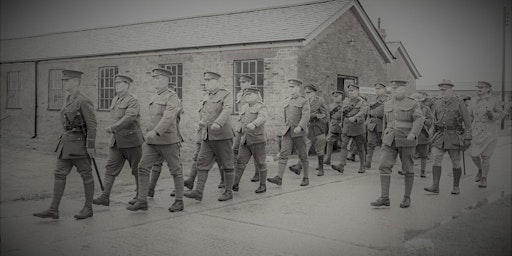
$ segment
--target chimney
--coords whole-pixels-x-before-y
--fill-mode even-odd
[[[378,31],[385,42],[386,37],[386,33],[384,28],[381,28],[381,19],[379,16],[378,21]]]

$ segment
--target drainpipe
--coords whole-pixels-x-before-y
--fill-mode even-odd
[[[34,74],[35,84],[34,82],[35,92],[35,97],[34,116],[34,135],[32,136],[32,140],[33,139],[37,137],[37,133],[38,111],[38,65],[39,61],[35,61]]]

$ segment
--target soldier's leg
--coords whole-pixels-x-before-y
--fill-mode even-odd
[[[233,164],[232,143],[233,143],[231,139],[227,139],[225,140],[220,140],[212,142],[212,147],[214,151],[216,157],[219,161],[224,172],[225,192],[217,199],[220,201],[225,201],[233,198],[232,191],[233,184],[234,180],[234,169]]]
[[[241,145],[239,149],[238,156],[236,161],[235,170],[235,176],[233,184],[233,191],[238,191],[239,189],[239,185],[240,181],[248,162],[249,162],[251,155],[250,146],[246,145]]]
[[[128,162],[132,171],[132,175],[134,176],[136,188],[136,194],[134,198],[135,199],[136,199],[138,191],[138,165],[142,156],[142,146],[137,146],[139,147],[127,148],[122,150],[123,154],[125,158]]]
[[[280,150],[278,154],[279,155],[278,164],[278,170],[276,176],[269,178],[266,180],[277,185],[282,185],[282,180],[289,156],[291,153],[292,149],[292,145],[293,145],[291,137],[290,132],[287,133],[281,137]]]
[[[483,188],[487,187],[487,178],[490,168],[490,162],[491,156],[482,154],[481,157],[482,161],[481,162],[482,170],[482,174],[480,182],[478,186]]]
[[[197,159],[201,145],[200,141],[198,144],[196,141],[196,150],[193,156],[193,162],[192,164],[190,173],[187,179],[185,180],[184,181],[184,186],[190,189],[193,189],[194,184],[197,174]]]
[[[342,173],[344,172],[344,166],[346,165],[347,155],[348,151],[347,148],[350,138],[344,134],[341,134],[340,137],[341,141],[340,148],[341,146],[340,152],[341,156],[340,161],[338,164],[335,164],[331,165],[332,168]]]
[[[195,188],[192,190],[184,192],[184,196],[190,198],[197,199],[195,200],[201,201],[203,196],[204,189],[208,176],[208,172],[211,168],[216,160],[219,160],[215,156],[214,151],[211,145],[212,141],[201,141],[201,145],[200,150],[198,154],[197,161],[197,179]],[[219,170],[221,167],[219,165]]]
[[[306,147],[306,136],[302,136],[298,137],[292,138],[293,144],[295,147],[299,156],[303,170],[304,170],[304,174],[302,182],[301,181],[300,186],[305,186],[309,185],[309,167],[308,150]]]
[[[439,186],[442,170],[441,165],[442,167],[442,161],[445,151],[446,150],[435,147],[432,147],[433,162],[432,173],[433,178],[433,182],[432,186],[424,188],[424,190],[430,192],[435,193],[439,193]]]
[[[326,153],[325,156],[324,160],[324,164],[330,165],[331,163],[331,157],[333,150],[334,145],[335,143],[338,139],[338,135],[330,132],[326,139],[327,143]]]
[[[183,200],[184,188],[183,175],[183,171],[180,159],[180,143],[175,143],[170,145],[164,145],[158,146],[162,155],[166,162],[169,168],[170,173],[173,178],[174,187],[175,193],[175,201],[168,210],[171,212],[182,211],[184,208]]]
[[[154,145],[143,144],[142,149],[142,156],[138,166],[138,191],[137,200],[134,204],[127,207],[127,209],[132,211],[141,210],[147,210],[148,207],[147,202],[147,197],[149,190],[149,177],[153,164],[161,162],[162,157],[160,153]]]
[[[318,162],[318,168],[317,168],[319,172],[318,172],[317,176],[323,176],[324,174],[323,164],[325,147],[326,145],[326,139],[325,134],[321,134],[317,136],[316,135],[314,142],[315,151],[317,156]]]
[[[413,167],[414,161],[413,159],[415,151],[415,147],[401,147],[399,149],[400,159],[402,163],[402,170],[404,174],[404,187],[405,185],[404,197],[400,205],[401,208],[406,208],[410,206],[411,202],[410,197],[414,181],[414,172]]]
[[[383,145],[381,159],[379,167],[380,174],[381,190],[381,195],[375,202],[371,202],[371,206],[390,206],[389,196],[390,182],[392,169],[396,161],[396,157],[398,153],[397,149],[394,142],[393,142],[392,146]]]
[[[360,136],[356,136],[353,138],[356,146],[357,151],[360,161],[360,166],[358,172],[359,173],[364,173],[365,171],[365,139],[364,135],[358,135]]]
[[[459,184],[462,173],[461,162],[461,151],[457,149],[452,149],[448,150],[448,153],[452,162],[453,180],[453,186],[451,194],[460,194],[460,191]]]
[[[420,160],[420,177],[424,178],[425,176],[426,178],[426,165],[428,154],[428,144],[418,144],[416,147],[416,153],[417,153]]]
[[[125,161],[125,158],[122,153],[120,149],[114,148],[109,148],[109,157],[105,166],[105,170],[106,169],[103,182],[104,182],[104,189],[101,195],[93,200],[93,204],[100,205],[109,206],[109,201],[110,203],[109,197],[116,177],[118,176],[122,169]]]
[[[371,164],[375,147],[377,147],[378,140],[377,137],[377,132],[373,131],[368,131],[367,133],[368,139],[367,148],[367,152],[365,158],[365,167],[367,168],[371,168]]]
[[[79,159],[73,159],[73,163],[76,167],[78,172],[81,176],[83,182],[85,198],[84,208],[77,214],[74,217],[77,219],[83,219],[88,218],[93,216],[92,204],[94,192],[94,181],[92,173],[91,162],[91,158],[83,158]]]
[[[148,194],[149,197],[153,197],[155,193],[155,191],[156,185],[162,170],[163,163],[162,161],[158,161],[160,162],[154,164],[151,168],[150,181],[149,183]]]
[[[478,169],[477,175],[476,175],[474,180],[475,182],[479,182],[481,180],[482,174],[482,170],[481,157],[479,156],[471,156],[472,160],[477,167]]]
[[[296,164],[289,166],[289,169],[297,175],[300,175],[302,168],[301,161],[302,160],[298,159]],[[309,154],[310,147],[311,148],[314,144],[315,140],[314,136],[313,138],[311,138],[308,136],[305,137],[306,143],[306,148]]]
[[[35,213],[32,215],[41,218],[48,218],[59,219],[59,207],[62,196],[65,189],[67,175],[69,174],[73,166],[72,160],[58,158],[56,164],[56,168],[54,172],[54,181],[53,194],[52,201],[48,209],[41,212]]]
[[[266,159],[266,152],[265,148],[266,146],[265,142],[261,143],[254,144],[250,146],[251,152],[253,156],[255,165],[257,165],[257,169],[259,170],[259,175],[260,175],[259,179],[260,183],[259,187],[256,189],[255,193],[262,193],[266,191],[266,178],[267,174]]]

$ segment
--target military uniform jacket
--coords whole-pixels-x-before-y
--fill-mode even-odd
[[[310,102],[310,117],[308,131],[308,136],[312,136],[312,137],[327,133],[328,119],[329,115],[327,107],[324,100],[316,95]]]
[[[431,129],[433,122],[433,116],[432,112],[428,106],[420,103],[420,106],[422,110],[422,112],[425,118],[424,124],[418,137],[418,144],[425,144],[429,143],[429,139],[431,134]]]
[[[291,133],[291,137],[296,137],[305,136],[308,131],[308,126],[310,115],[310,105],[308,100],[304,96],[300,95],[295,97],[286,97],[284,105],[284,125],[280,129],[281,135],[285,135],[289,130]],[[302,129],[301,133],[296,133],[293,131],[299,125]]]
[[[265,132],[264,125],[268,117],[267,108],[260,100],[252,105],[247,104],[243,105],[241,110],[239,114],[240,118],[241,128],[241,132],[242,136],[240,141],[241,145],[245,144],[250,145],[258,143],[266,142],[266,136]],[[253,130],[248,129],[247,125],[251,123],[257,127]]]
[[[144,141],[140,125],[140,106],[138,100],[134,98],[132,94],[128,93],[121,97],[116,96],[113,100],[110,109],[114,123],[110,125],[110,127],[113,133],[110,140],[109,145],[111,147],[117,146],[117,148],[128,148],[140,146]]]
[[[149,139],[146,143],[151,144],[166,145],[184,142],[179,130],[179,116],[182,110],[181,103],[175,91],[169,89],[152,96],[149,105],[150,121],[147,131],[153,130],[159,135]]]
[[[342,122],[342,133],[348,136],[357,136],[361,135],[365,133],[365,117],[368,111],[367,104],[361,97],[350,99],[352,98],[346,98],[343,102],[342,113],[343,111]],[[349,119],[350,117],[354,117],[355,119],[352,123]]]
[[[329,133],[337,134],[341,133],[341,128],[340,124],[342,116],[342,107],[341,103],[339,104],[335,103],[331,103],[329,106],[329,113],[330,117],[329,126]]]
[[[505,112],[503,111],[501,101],[497,98],[491,95],[487,95],[483,97],[477,96],[472,98],[469,105],[468,110],[472,119],[472,143],[471,148],[472,156],[477,156],[489,150],[489,145],[495,142],[498,136],[498,126],[499,120],[505,117]],[[486,114],[488,110],[492,113],[493,119],[491,120],[487,114]]]
[[[435,102],[432,107],[432,111],[434,116],[434,133],[432,139],[432,146],[442,149],[460,149],[464,144],[464,140],[471,140],[471,125],[469,113],[465,104],[462,100],[454,96],[447,99],[440,99]]]
[[[200,104],[199,115],[200,119],[201,135],[201,140],[219,140],[230,139],[234,136],[230,121],[230,117],[233,105],[233,101],[229,92],[224,89],[219,89],[217,90],[206,94],[203,98]],[[210,129],[213,123],[216,123],[222,127],[215,130]]]
[[[93,103],[91,100],[78,91],[74,94],[69,96],[63,108],[60,113],[60,120],[64,130],[64,132],[60,138],[56,151],[61,159],[69,159],[88,158],[87,148],[95,148],[96,131],[97,125]]]
[[[245,100],[243,96],[243,89],[237,93],[236,102],[237,105],[240,112],[242,106],[246,104]],[[235,132],[240,133],[241,131],[242,125],[240,121],[240,116],[239,116],[235,119],[234,126],[234,130]],[[257,100],[262,102],[262,98],[260,93],[258,93],[258,95]]]
[[[385,95],[380,95],[376,97],[376,99],[369,104],[369,116],[367,122],[366,127],[368,131],[372,131],[380,133],[383,129],[384,104],[384,102],[390,99],[389,96]]]
[[[384,105],[384,113],[383,126],[385,127],[382,138],[383,144],[391,146],[394,140],[397,147],[413,147],[417,145],[417,139],[424,123],[424,117],[419,102],[412,98],[408,97],[404,97],[401,101],[394,98],[385,102]],[[416,139],[412,141],[408,141],[407,138],[408,134],[413,134]]]

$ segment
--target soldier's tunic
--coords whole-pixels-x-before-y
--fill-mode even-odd
[[[467,108],[463,101],[457,97],[453,96],[452,97],[435,101],[432,107],[432,112],[434,116],[434,133],[432,137],[432,149],[434,161],[433,166],[441,166],[443,156],[446,151],[448,151],[454,168],[460,168],[460,163],[461,157],[460,152],[464,146],[464,140],[471,140],[470,117]]]
[[[368,111],[367,103],[362,97],[352,98],[347,97],[343,102],[342,113],[342,118],[341,149],[341,156],[340,165],[344,166],[346,163],[348,150],[347,147],[351,137],[355,142],[357,147],[358,152],[364,152],[364,146],[365,140],[364,136],[365,132],[365,117]],[[348,120],[353,116],[354,121]]]
[[[385,95],[378,95],[369,105],[369,117],[366,124],[367,134],[367,143],[368,149],[372,150],[376,147],[380,147],[382,143],[383,118],[384,114],[384,102],[390,99],[389,96],[384,94]]]
[[[424,124],[418,137],[418,144],[416,147],[416,152],[418,153],[418,157],[421,158],[427,158],[428,156],[428,146],[430,137],[430,133],[433,122],[433,116],[432,112],[428,106],[421,103],[420,104],[423,115],[425,118]]]
[[[381,161],[379,168],[381,175],[388,175],[392,172],[392,168],[395,163],[398,154],[402,163],[402,170],[405,176],[409,176],[413,175],[413,155],[415,147],[417,144],[417,138],[423,126],[424,120],[420,105],[415,99],[407,97],[400,99],[393,98],[384,103],[384,112],[383,127],[385,127],[383,132],[382,143],[383,143]],[[411,141],[407,140],[408,133],[414,135],[415,139]]]
[[[142,157],[139,164],[139,186],[140,190],[138,196],[139,201],[145,201],[148,194],[149,176],[152,166],[156,163],[161,163],[163,159],[166,161],[170,172],[173,177],[175,192],[176,190],[176,200],[182,200],[183,196],[183,174],[180,161],[180,149],[183,139],[179,131],[179,115],[182,109],[178,96],[174,90],[168,89],[167,90],[159,91],[151,98],[149,105],[150,121],[146,131],[155,131],[157,136],[151,138],[147,138],[146,144],[143,145],[143,150]]]
[[[242,125],[240,120],[240,116],[239,116],[235,119],[234,126],[234,136],[233,147],[233,151],[235,155],[235,157],[238,153],[240,142]],[[238,107],[239,111],[240,111],[242,107],[246,104],[245,100],[243,96],[243,89],[237,93],[236,98],[236,103]],[[258,101],[262,101],[262,98],[260,93],[258,93]]]
[[[240,146],[235,169],[235,179],[234,184],[239,184],[241,178],[248,162],[253,155],[256,168],[260,173],[267,171],[266,164],[266,153],[265,149],[266,143],[266,137],[264,125],[268,117],[267,108],[260,100],[252,104],[247,104],[243,105],[239,114],[241,126]],[[252,123],[256,128],[253,130],[248,129],[247,125]],[[260,177],[260,182],[265,182],[266,178],[264,177]]]
[[[335,142],[339,140],[341,133],[341,126],[339,125],[341,121],[342,115],[342,103],[338,104],[332,102],[329,106],[329,114],[330,118],[329,123],[329,129],[327,139],[328,142]]]
[[[498,134],[498,121],[505,117],[505,113],[502,109],[501,101],[497,98],[491,95],[487,95],[483,97],[477,96],[472,98],[468,110],[472,120],[471,126],[472,130],[472,144],[470,150],[471,156],[492,156],[495,147]],[[493,116],[493,120],[489,119],[486,114],[487,110],[491,112]]]
[[[138,174],[138,166],[142,152],[141,146],[144,141],[140,125],[140,106],[138,100],[129,93],[124,94],[126,95],[117,96],[112,100],[112,104],[110,108],[113,123],[109,126],[113,132],[109,144],[109,157],[106,166],[106,176],[118,176],[123,167],[125,160],[127,160],[132,170],[132,175],[137,176]]]
[[[282,178],[287,164],[288,158],[292,151],[292,146],[295,146],[295,150],[297,151],[302,166],[304,170],[304,177],[308,179],[308,170],[309,166],[308,157],[308,153],[306,147],[306,137],[308,130],[308,125],[310,117],[310,105],[308,100],[304,96],[300,95],[299,96],[287,97],[284,101],[284,122],[280,129],[280,133],[283,137],[279,157],[278,176]],[[294,130],[297,126],[302,128],[300,133],[295,133]]]
[[[317,156],[323,156],[324,154],[326,139],[325,135],[327,131],[328,127],[328,121],[329,113],[326,105],[324,100],[318,96],[315,96],[310,102],[310,118],[308,128],[308,134],[306,142],[306,148],[309,149],[313,144],[315,149]]]

